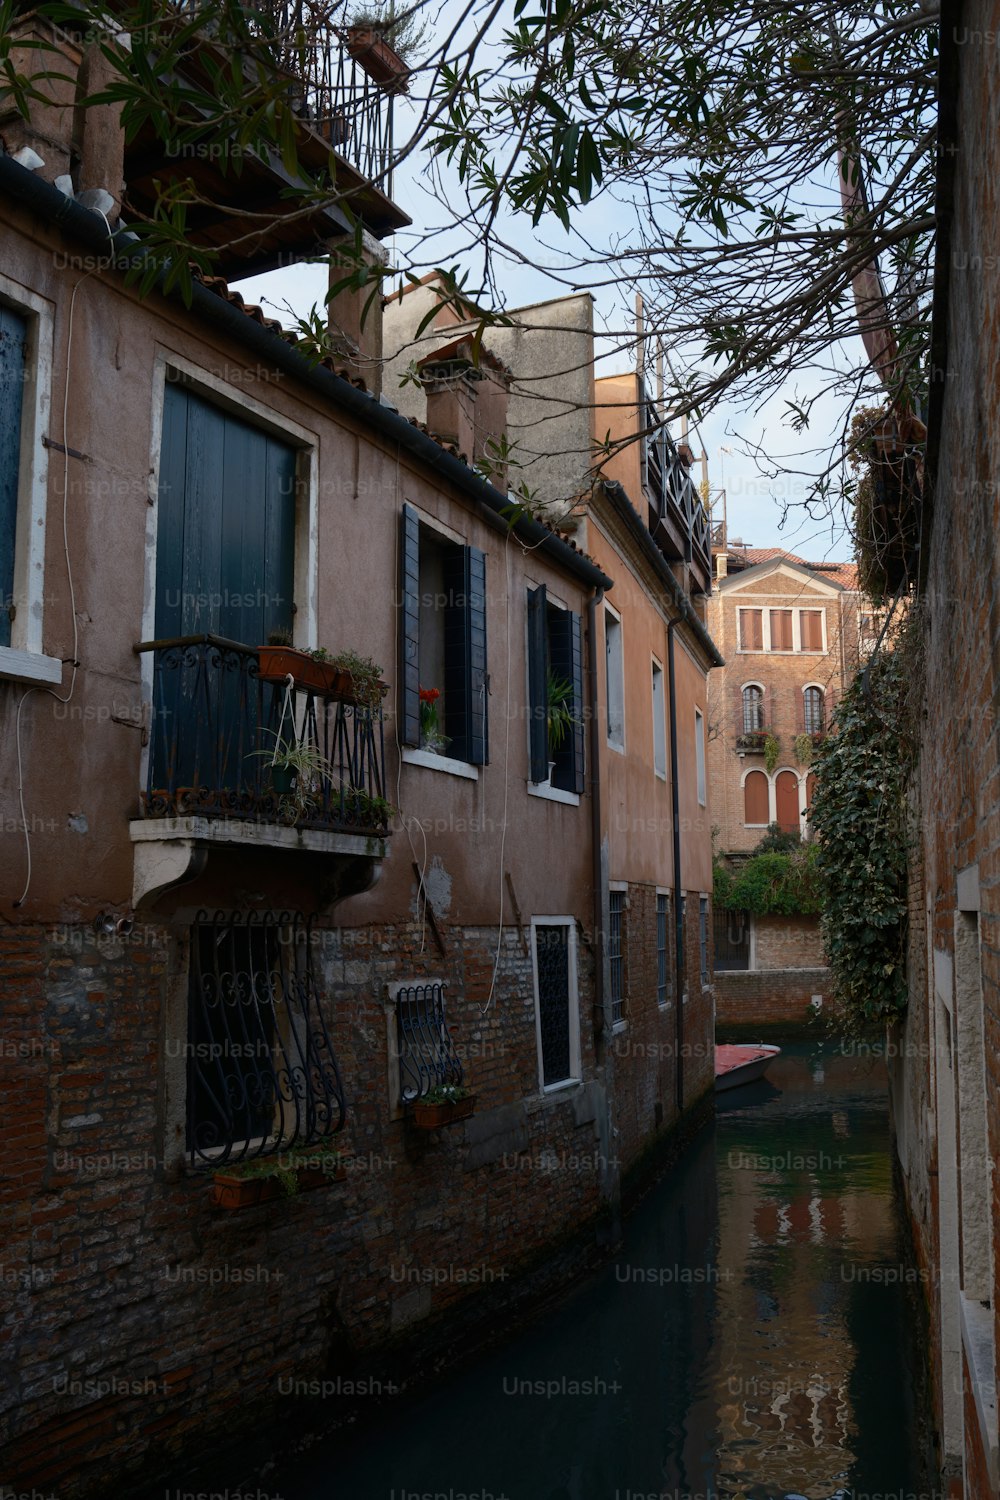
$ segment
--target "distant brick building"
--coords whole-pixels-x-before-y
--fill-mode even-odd
[[[857,669],[861,624],[853,565],[809,563],[779,548],[753,549],[731,545],[717,548],[715,590],[709,604],[709,624],[727,665],[712,678],[709,739],[710,811],[719,854],[738,858],[753,851],[770,824],[801,838],[809,836],[808,813],[815,779],[810,769],[812,750],[828,731],[836,704]],[[716,917],[717,1020],[721,1026],[774,1025],[807,1020],[831,995],[817,917],[759,917],[721,910]],[[766,762],[767,740],[777,741],[777,761],[770,769]]]

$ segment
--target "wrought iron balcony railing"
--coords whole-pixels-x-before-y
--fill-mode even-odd
[[[709,515],[685,465],[681,460],[669,432],[652,403],[646,403],[646,426],[649,430],[644,440],[645,473],[649,502],[659,518],[684,538],[686,560],[711,570],[711,529]]]
[[[405,92],[407,70],[394,71],[392,53],[381,43],[355,45],[356,32],[334,24],[334,15],[343,20],[343,5],[325,0],[264,0],[261,9],[273,44],[276,65],[294,78],[293,96],[298,113],[343,157],[367,179],[378,182],[391,197],[393,144],[393,102],[395,93]]]
[[[242,820],[314,830],[384,836],[390,811],[385,800],[384,728],[381,709],[328,699],[318,692],[259,677],[257,649],[210,635],[144,642],[135,649],[152,657],[152,714],[146,785],[141,801],[141,816],[151,818],[197,815],[209,818]],[[285,770],[275,763],[275,746],[284,752]]]

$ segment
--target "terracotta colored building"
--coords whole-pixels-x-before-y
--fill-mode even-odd
[[[800,838],[809,838],[808,810],[815,778],[809,768],[813,747],[827,732],[840,695],[855,674],[859,660],[861,623],[854,566],[845,564],[812,565],[781,549],[716,546],[716,587],[709,605],[709,625],[727,664],[713,679],[709,739],[711,812],[719,853],[732,860],[751,853],[772,823]],[[732,1027],[801,1023],[830,1000],[830,985],[816,916],[754,916],[748,913],[719,912],[715,932],[719,1022]],[[769,769],[765,754],[769,738],[777,741],[777,760]]]
[[[622,1203],[644,1169],[671,1149],[672,1127],[710,1095],[713,1072],[705,765],[697,750],[714,650],[683,568],[653,541],[642,500],[611,487],[573,536],[528,516],[508,524],[508,495],[469,467],[504,424],[506,376],[496,363],[468,449],[412,423],[377,397],[379,332],[342,299],[331,308],[345,362],[309,363],[290,336],[219,278],[195,281],[190,309],[156,285],[141,298],[109,243],[124,180],[141,200],[156,142],[125,143],[113,112],[81,138],[72,83],[66,89],[7,145],[43,158],[0,156],[5,252],[0,282],[4,631],[0,654],[4,1037],[0,1073],[12,1109],[0,1159],[5,1236],[4,1480],[79,1497],[148,1491],[209,1442],[220,1452],[357,1415],[350,1392],[429,1362],[566,1279],[616,1239]],[[235,280],[346,233],[333,207],[284,223],[282,168],[254,159],[243,172],[277,220],[248,255],[225,254],[219,269]],[[403,216],[345,159],[372,253]],[[304,651],[370,655],[388,686],[367,696]],[[420,1109],[439,1085],[473,1093],[449,1127],[422,1128]],[[92,89],[100,45],[58,36],[66,61]],[[558,744],[548,735],[552,673],[571,712]],[[317,1403],[295,1393],[322,1376],[347,1392]],[[101,188],[114,202],[95,213],[85,195]],[[302,118],[302,152],[324,150]],[[206,214],[205,243],[225,237]]]

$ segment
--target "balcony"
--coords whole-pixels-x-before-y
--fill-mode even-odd
[[[372,883],[384,852],[391,810],[386,802],[383,716],[381,707],[368,707],[286,681],[260,677],[257,648],[209,635],[143,642],[137,648],[151,700],[151,727],[139,816],[130,826],[136,853],[135,904],[203,871],[208,849],[227,845],[326,856],[345,875],[344,863],[371,866],[339,881],[338,896]]]
[[[331,25],[331,5],[303,0],[266,0],[259,8],[248,9],[240,48],[247,54],[247,81],[252,84],[261,68],[287,78],[287,98],[300,123],[295,142],[300,169],[320,188],[329,181],[330,199],[305,212],[293,192],[303,179],[289,174],[275,151],[267,159],[233,146],[232,153],[212,137],[207,122],[204,141],[187,137],[182,145],[165,143],[148,120],[126,144],[125,172],[130,207],[152,215],[159,196],[173,184],[192,183],[198,197],[189,212],[189,232],[194,245],[217,253],[216,270],[231,280],[257,274],[330,249],[330,243],[353,233],[355,216],[379,239],[409,224],[409,218],[392,201],[393,97],[406,91],[406,69],[383,42]],[[210,94],[213,69],[232,66],[237,38],[228,46],[204,33],[183,57],[178,81]],[[337,158],[335,174],[331,165],[331,148]]]
[[[651,513],[650,528],[668,561],[686,563],[692,568],[696,590],[707,593],[711,587],[711,530],[708,512],[654,404],[646,402],[645,426],[648,430],[643,442],[645,487]]]

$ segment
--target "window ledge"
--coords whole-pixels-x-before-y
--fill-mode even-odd
[[[625,753],[625,747],[624,742],[618,742],[607,737],[606,743],[608,748],[623,756]]]
[[[998,1426],[994,1345],[994,1317],[992,1309],[985,1308],[979,1303],[960,1293],[962,1341],[973,1384],[973,1393],[979,1424],[981,1441],[993,1491],[997,1489],[1000,1458],[998,1451]]]
[[[402,747],[401,756],[403,763],[420,766],[454,776],[477,782],[479,778],[478,768],[468,763],[427,751],[411,747]]]
[[[549,1085],[542,1085],[542,1096],[543,1100],[572,1091],[579,1091],[582,1087],[582,1080],[578,1078],[571,1078]]]
[[[528,782],[527,787],[528,795],[571,806],[579,806],[580,798],[578,794],[568,792],[551,786],[548,782],[536,783]]]
[[[7,647],[0,647],[0,678],[24,681],[40,685],[62,685],[63,664],[60,659],[33,652],[24,651]]]
[[[667,780],[666,772],[658,770],[654,766],[654,777],[665,784]]]
[[[612,1035],[618,1035],[628,1030],[629,1023],[627,1019],[624,1019],[612,1024]]]

